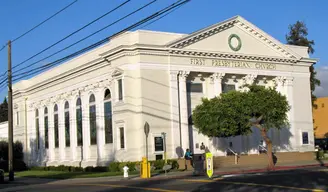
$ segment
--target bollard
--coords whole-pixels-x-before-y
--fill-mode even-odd
[[[123,167],[124,174],[124,178],[128,178],[128,172],[129,168],[126,166]]]

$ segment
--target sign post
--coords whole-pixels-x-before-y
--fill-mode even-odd
[[[148,166],[148,137],[150,129],[150,127],[148,123],[149,122],[145,122],[144,128],[144,132],[146,137],[146,160],[147,174],[147,178],[149,178],[149,174],[147,173],[149,173]]]
[[[213,157],[212,153],[206,153],[206,171],[209,178],[212,178],[213,174]]]

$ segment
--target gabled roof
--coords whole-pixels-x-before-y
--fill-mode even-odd
[[[257,39],[262,42],[268,44],[272,49],[286,57],[294,59],[298,59],[302,58],[301,56],[290,49],[282,43],[263,31],[240,16],[236,16],[229,19],[192,33],[190,35],[180,38],[169,43],[166,46],[170,48],[181,49],[187,46],[202,40],[219,32],[231,27],[236,26],[246,31],[252,35]]]

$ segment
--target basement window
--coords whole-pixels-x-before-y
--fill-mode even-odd
[[[308,132],[302,132],[302,144],[305,145],[309,144]]]

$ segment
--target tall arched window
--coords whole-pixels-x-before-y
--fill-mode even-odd
[[[49,147],[49,143],[48,128],[48,111],[47,107],[45,107],[44,112],[44,124],[45,128],[44,126],[45,130],[45,148],[48,149]]]
[[[91,145],[93,145],[97,144],[97,139],[96,116],[96,109],[95,96],[92,94],[89,99],[89,114],[90,130],[90,141]]]
[[[38,109],[36,109],[35,114],[35,121],[36,135],[36,139],[35,141],[36,147],[39,151],[40,148],[39,139],[40,139],[39,126],[39,113]]]
[[[66,147],[70,147],[70,119],[69,108],[69,104],[67,100],[65,103],[64,109],[65,121],[65,141],[66,141],[65,143]]]
[[[104,112],[105,114],[104,118],[105,124],[105,143],[113,143],[112,120],[112,110],[111,97],[111,93],[109,89],[106,89],[104,96]]]
[[[83,142],[83,138],[82,125],[82,111],[81,100],[82,99],[78,98],[76,104],[76,117],[77,133],[77,144],[78,146],[82,146]]]
[[[58,108],[57,104],[55,104],[54,109],[54,136],[55,144],[55,148],[58,148],[59,146],[59,129],[58,114]]]

